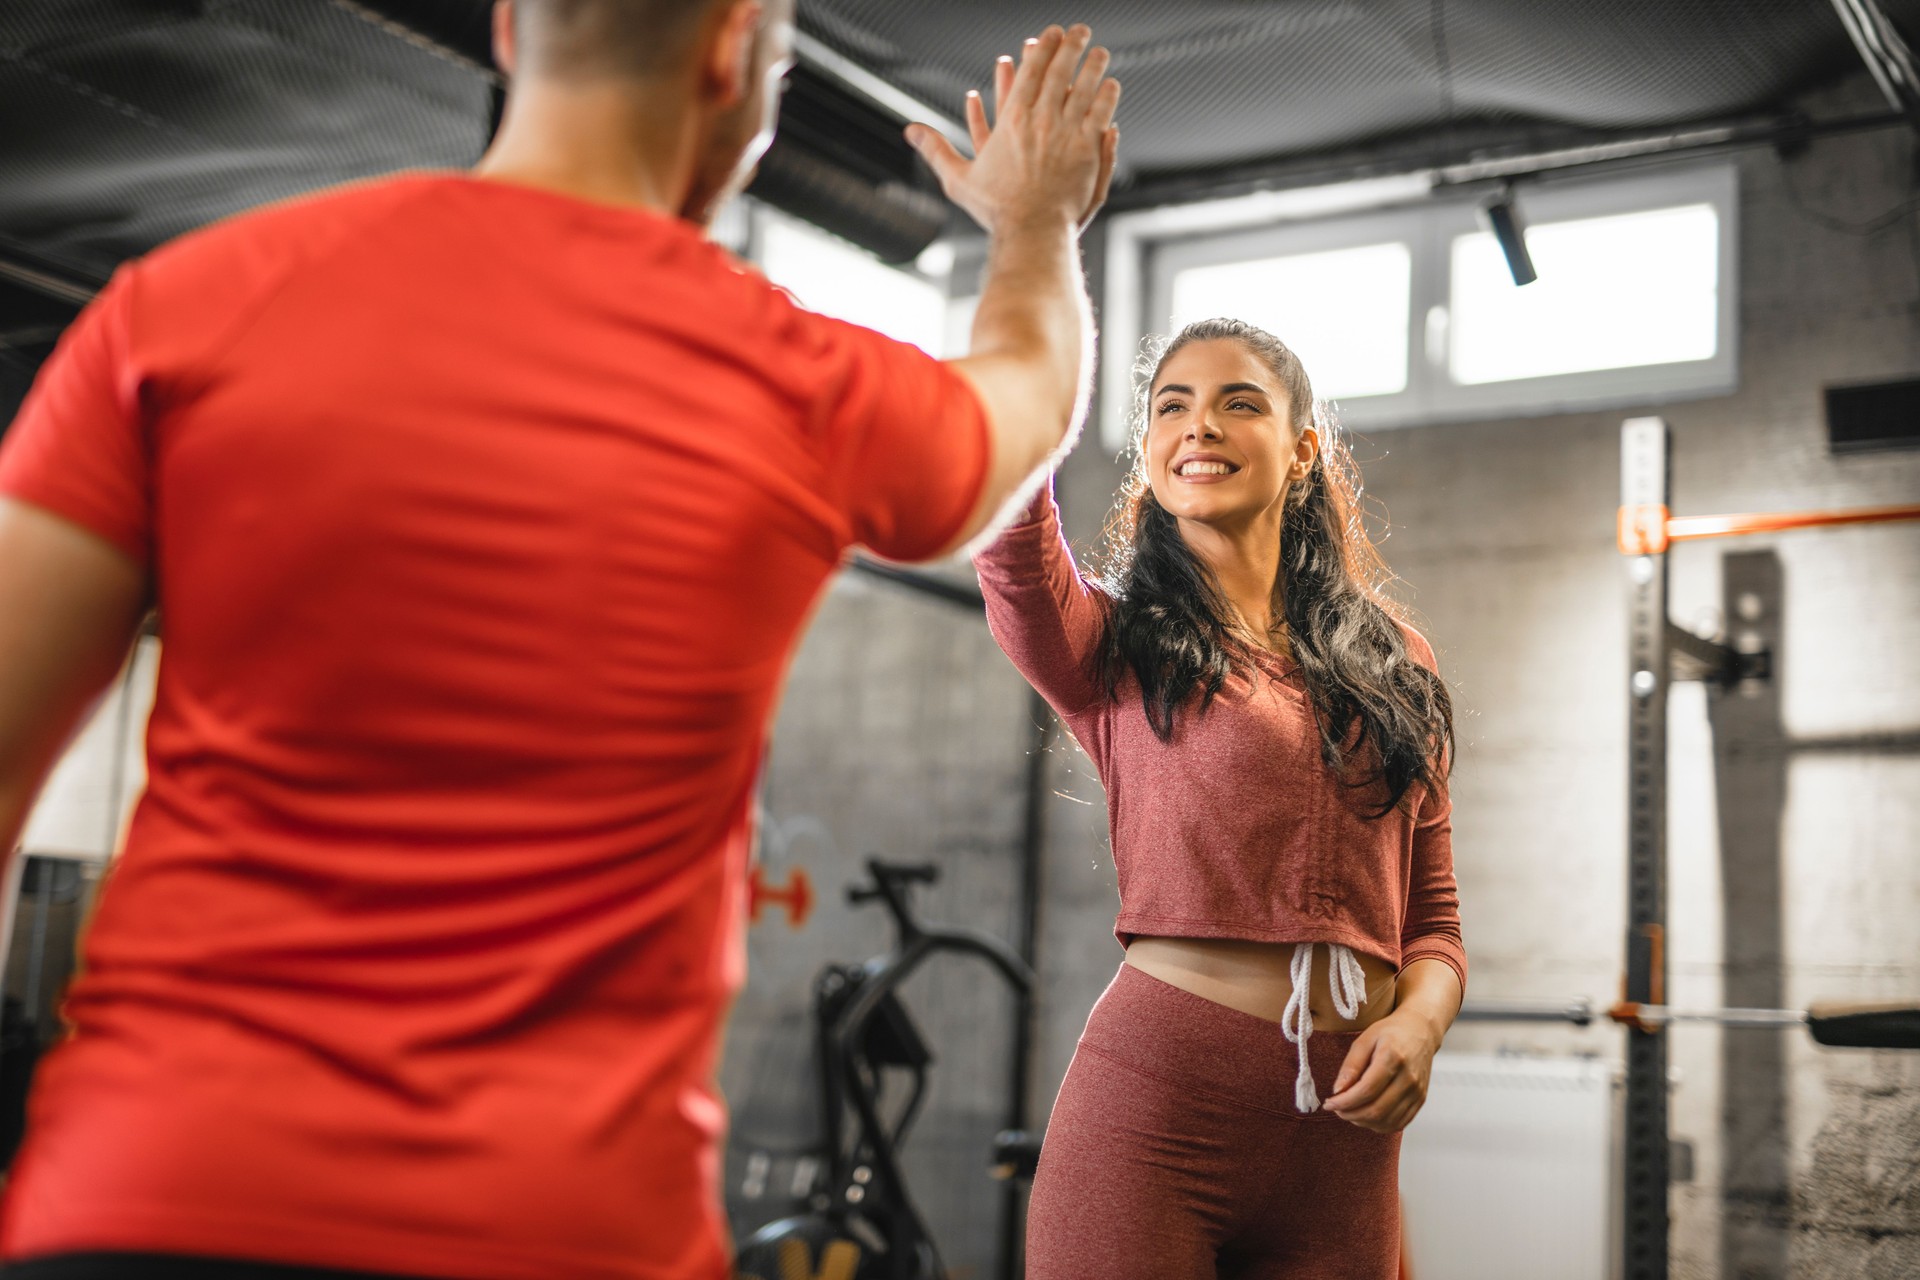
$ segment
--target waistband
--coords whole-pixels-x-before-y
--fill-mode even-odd
[[[1281,1024],[1205,999],[1124,963],[1095,1006],[1080,1042],[1089,1049],[1141,1072],[1207,1092],[1239,1105],[1307,1121],[1341,1121],[1323,1108],[1304,1113],[1296,1104],[1301,1062],[1299,1047],[1289,1041]],[[1307,1071],[1322,1097],[1331,1093],[1333,1080],[1360,1032],[1315,1031],[1305,1043]]]

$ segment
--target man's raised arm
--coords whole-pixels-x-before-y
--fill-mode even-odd
[[[1026,44],[1018,67],[1004,57],[996,66],[996,116],[990,130],[981,99],[969,94],[967,110],[976,156],[969,162],[936,131],[915,124],[908,135],[953,199],[990,233],[988,264],[968,356],[951,362],[979,394],[990,425],[991,455],[985,487],[955,546],[984,533],[1043,464],[1072,445],[1085,411],[1093,359],[1093,327],[1078,250],[1078,231],[1104,201],[1119,135],[1112,122],[1120,94],[1119,83],[1105,76],[1109,58],[1084,25],[1064,31],[1054,26]]]

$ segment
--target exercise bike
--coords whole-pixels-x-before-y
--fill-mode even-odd
[[[924,1098],[933,1055],[898,996],[898,987],[930,956],[947,952],[983,958],[1014,990],[1021,1018],[1027,1016],[1035,974],[1008,945],[984,931],[920,924],[908,901],[911,885],[936,883],[938,867],[866,860],[871,883],[848,886],[850,904],[881,903],[896,926],[895,948],[862,964],[829,964],[814,981],[813,1010],[824,1151],[808,1212],[770,1223],[753,1233],[740,1248],[735,1269],[740,1280],[941,1280],[948,1274],[899,1168],[898,1152]],[[1032,1176],[1039,1142],[1023,1131],[1005,1131],[994,1139],[992,1164],[997,1177]],[[889,1122],[883,1113],[889,1101],[896,1117]]]

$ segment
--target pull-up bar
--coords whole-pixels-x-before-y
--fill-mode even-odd
[[[1779,513],[1754,513],[1711,516],[1673,517],[1663,504],[1646,504],[1619,508],[1618,535],[1620,553],[1627,555],[1663,554],[1673,542],[1756,534],[1817,527],[1920,520],[1920,505],[1895,505],[1844,510]]]

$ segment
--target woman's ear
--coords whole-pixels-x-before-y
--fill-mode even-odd
[[[1303,479],[1310,475],[1319,457],[1320,451],[1320,437],[1316,427],[1307,424],[1301,431],[1295,445],[1293,462],[1289,468],[1289,478],[1295,480]]]

